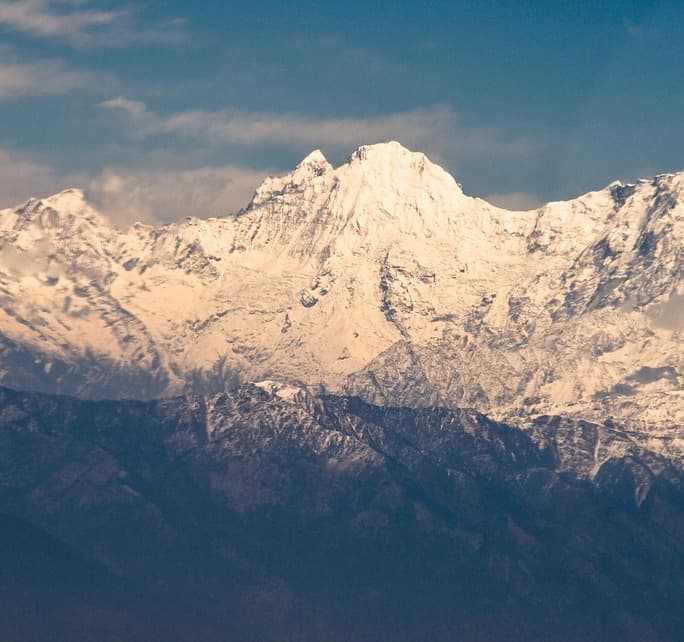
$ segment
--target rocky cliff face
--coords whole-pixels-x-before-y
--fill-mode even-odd
[[[43,638],[29,626],[55,626],[60,640],[123,639],[187,640],[187,630],[200,631],[205,640],[419,640],[554,640],[678,640],[681,633],[684,559],[684,477],[667,460],[637,446],[614,427],[551,417],[539,418],[531,429],[519,430],[469,410],[381,408],[350,397],[320,397],[270,382],[208,397],[192,396],[157,402],[93,402],[0,390],[0,514],[5,514],[7,544],[19,557],[0,577],[1,613],[42,611],[42,618],[0,618],[0,636],[10,640],[8,630],[24,631],[14,639]],[[15,568],[34,568],[38,578],[57,572],[73,579],[61,594],[50,582],[39,583]],[[19,517],[44,534],[37,535],[15,525]],[[72,551],[55,559],[48,553],[61,547]]]

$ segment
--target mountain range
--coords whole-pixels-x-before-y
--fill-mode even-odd
[[[674,641],[680,639],[684,618],[684,471],[648,451],[628,450],[597,465],[594,454],[601,440],[630,441],[597,425],[550,417],[538,419],[530,430],[495,422],[472,410],[390,408],[370,405],[357,398],[311,395],[285,388],[246,384],[214,396],[194,395],[154,402],[87,401],[0,389],[0,520],[4,559],[0,579],[0,633],[4,641],[113,642],[265,641],[422,640],[485,642]]]
[[[534,211],[510,212],[465,195],[456,180],[422,154],[410,152],[396,142],[358,148],[346,163],[333,170],[320,152],[313,152],[289,175],[265,180],[245,210],[222,218],[194,219],[160,227],[138,224],[120,232],[87,203],[82,192],[74,189],[0,213],[0,382],[11,387],[92,398],[150,399],[189,392],[216,393],[239,381],[286,380],[333,394],[352,394],[382,405],[473,407],[498,419],[520,422],[545,414],[561,414],[589,420],[612,418],[631,427],[639,441],[682,456],[684,444],[672,430],[684,421],[684,289],[684,174],[669,174],[627,185],[617,183],[567,202],[552,202]]]
[[[393,142],[359,148],[336,169],[316,150],[286,176],[267,178],[242,211],[221,217],[117,229],[75,189],[0,211],[0,504],[0,636],[3,640],[106,641],[348,640],[579,641],[676,641],[684,624],[684,172],[607,188],[528,211],[509,211],[465,194],[455,179],[425,156]]]

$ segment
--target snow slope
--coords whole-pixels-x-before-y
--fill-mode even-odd
[[[218,219],[191,219],[157,228],[138,224],[125,231],[116,230],[74,189],[0,213],[0,382],[6,385],[90,397],[152,397],[187,391],[215,392],[237,380],[266,380],[361,396],[379,404],[470,406],[496,417],[522,422],[543,414],[562,414],[596,420],[612,417],[631,428],[634,440],[655,449],[684,455],[684,284],[684,174],[666,174],[628,186],[617,183],[567,202],[555,202],[527,212],[510,212],[464,194],[455,179],[428,159],[393,142],[358,148],[344,165],[334,169],[317,150],[288,175],[266,179],[244,211]]]

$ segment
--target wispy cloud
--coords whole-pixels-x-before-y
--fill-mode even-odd
[[[209,166],[184,168],[159,166],[137,169],[110,167],[91,173],[64,173],[50,165],[7,150],[0,150],[0,208],[13,207],[31,197],[44,197],[66,188],[77,187],[85,190],[89,200],[117,226],[123,228],[134,222],[160,223],[178,220],[186,216],[208,217],[224,216],[245,206],[262,180],[271,172],[233,165]]]
[[[204,110],[189,110],[165,116],[157,114],[141,102],[120,97],[100,103],[102,107],[123,112],[130,118],[136,134],[143,137],[158,135],[172,135],[195,140],[212,145],[241,144],[247,145],[262,144],[280,144],[304,146],[325,146],[345,148],[391,139],[398,139],[408,145],[420,145],[437,142],[444,133],[454,130],[456,114],[449,106],[435,106],[386,115],[355,118],[319,118],[288,114],[231,110],[210,111]]]
[[[207,163],[207,147],[239,145],[270,148],[275,145],[297,148],[323,147],[347,152],[361,144],[396,139],[417,150],[426,151],[438,162],[447,154],[461,158],[480,154],[515,155],[528,152],[534,142],[509,136],[493,128],[463,128],[457,113],[448,106],[432,106],[381,116],[339,118],[307,117],[298,114],[254,113],[236,110],[190,110],[161,115],[142,102],[120,97],[101,103],[102,108],[125,114],[125,124],[136,137],[169,136],[198,142],[196,156],[191,150],[183,155],[184,167],[177,152],[160,156],[145,143],[137,147],[136,169],[120,165],[69,175],[41,162],[0,151],[0,206],[11,206],[33,195],[45,195],[67,187],[85,188],[93,203],[121,227],[136,220],[159,222],[176,220],[185,216],[220,216],[243,207],[266,174],[278,173],[281,168],[255,169],[230,161]],[[67,85],[78,86],[85,78],[57,64],[38,66],[16,63],[14,73],[3,74],[0,65],[0,96],[34,91],[48,73],[63,74]],[[491,198],[498,204],[515,209],[537,206],[537,198],[529,194],[496,194]],[[53,87],[47,80],[43,91],[58,91],[60,84],[56,79]],[[221,149],[208,155],[221,158],[225,151]]]
[[[256,188],[269,172],[232,165],[194,168],[183,170],[173,169],[144,170],[137,172],[119,168],[108,168],[88,181],[87,193],[97,207],[119,226],[126,226],[138,221],[157,223],[175,221],[187,216],[195,216],[200,218],[220,217],[239,210],[248,203]]]
[[[667,301],[651,306],[647,313],[653,320],[655,325],[662,328],[675,331],[684,329],[684,294],[672,293]]]
[[[83,184],[86,176],[73,174],[67,175],[59,172],[49,165],[30,158],[22,154],[0,149],[0,208],[11,207],[25,201],[32,196],[38,197],[51,194],[62,189]]]
[[[34,37],[64,42],[74,47],[88,47],[121,46],[133,43],[176,43],[183,39],[180,21],[176,19],[165,24],[148,26],[141,24],[135,11],[126,8],[122,9],[101,8],[87,0],[0,0],[0,27]]]
[[[71,69],[59,60],[46,60],[28,63],[4,60],[0,59],[0,101],[25,96],[34,96],[54,94],[62,94],[85,86],[94,80],[94,74]]]
[[[77,6],[66,6],[62,3],[46,0],[15,0],[0,2],[0,23],[13,30],[24,32],[34,36],[72,40],[83,38],[95,29],[111,25],[119,19],[120,15],[116,12],[99,10]],[[62,11],[58,11],[61,5]]]
[[[516,136],[494,127],[463,126],[456,110],[447,105],[437,105],[377,116],[330,118],[268,112],[249,112],[237,110],[190,110],[162,115],[149,108],[145,103],[123,97],[119,97],[99,103],[103,108],[124,113],[129,120],[132,136],[143,139],[154,136],[173,136],[209,146],[243,145],[266,146],[280,145],[301,148],[323,147],[329,150],[350,150],[362,144],[396,140],[413,149],[428,152],[438,162],[448,157],[493,154],[500,158],[523,156],[548,142]]]
[[[490,194],[484,197],[485,200],[499,207],[514,211],[524,211],[539,208],[544,202],[537,194],[525,192],[511,192],[509,193],[496,193]]]

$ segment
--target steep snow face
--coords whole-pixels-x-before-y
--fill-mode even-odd
[[[554,202],[532,211],[510,212],[464,194],[454,178],[423,155],[391,143],[358,148],[344,165],[334,169],[317,150],[286,176],[266,179],[244,211],[221,219],[191,220],[156,228],[139,224],[124,232],[115,230],[73,190],[0,213],[0,381],[8,385],[93,396],[148,397],[188,390],[215,391],[236,379],[271,380],[353,394],[383,404],[473,406],[496,417],[521,420],[547,413],[571,414],[591,419],[614,417],[633,426],[636,438],[673,452],[684,447],[675,429],[684,422],[684,351],[682,347],[684,308],[684,174],[665,175],[629,186],[617,183],[567,202]]]

